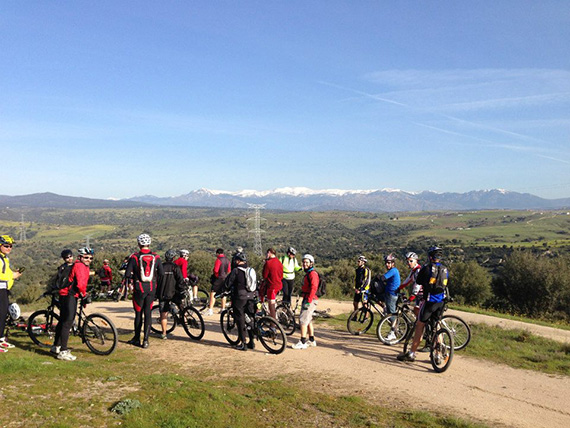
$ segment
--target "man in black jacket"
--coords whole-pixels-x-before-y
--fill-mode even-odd
[[[162,264],[163,268],[163,275],[159,280],[157,291],[157,296],[159,300],[160,319],[162,330],[161,339],[167,339],[167,318],[171,308],[171,303],[179,307],[180,297],[183,293],[185,284],[184,278],[180,268],[173,260],[176,255],[176,251],[171,249],[165,253],[165,262]]]

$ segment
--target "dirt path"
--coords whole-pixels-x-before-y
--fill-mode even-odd
[[[308,385],[318,391],[366,396],[374,403],[389,403],[403,409],[411,407],[438,410],[448,413],[485,421],[491,425],[526,427],[570,426],[570,413],[566,405],[566,399],[570,394],[570,378],[515,369],[470,358],[456,352],[451,368],[444,374],[433,373],[427,354],[420,354],[415,364],[400,363],[395,358],[401,347],[382,346],[375,337],[356,337],[349,334],[319,327],[316,334],[318,347],[300,351],[289,348],[280,356],[266,354],[259,343],[254,351],[240,352],[229,348],[219,328],[219,317],[206,317],[206,334],[200,342],[192,342],[180,327],[175,330],[171,340],[152,339],[149,350],[135,350],[156,359],[172,360],[189,368],[210,365],[225,376],[259,376],[272,377],[276,373],[308,381]],[[133,312],[129,303],[95,303],[90,311],[98,310],[110,315],[122,331],[132,331]],[[344,302],[322,301],[319,309],[330,308],[332,314],[347,312],[350,305]],[[473,314],[460,314],[471,322],[492,322]],[[418,401],[416,390],[430,388],[433,392]],[[297,342],[300,334],[296,333],[289,339],[291,344]],[[507,326],[514,322],[501,319],[498,325]],[[569,341],[568,336],[562,335],[564,341]],[[129,346],[121,342],[120,346]]]

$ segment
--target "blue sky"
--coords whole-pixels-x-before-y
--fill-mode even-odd
[[[547,198],[570,197],[570,8],[567,1],[327,1],[56,1],[3,2],[0,11],[0,141],[3,163],[11,168],[3,176],[1,194],[12,195],[49,191],[61,194],[101,198],[142,195],[175,196],[203,187],[229,191],[302,186],[317,189],[366,189],[389,188],[461,192],[495,188],[531,193]]]

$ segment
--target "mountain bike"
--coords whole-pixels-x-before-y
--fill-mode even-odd
[[[99,313],[85,314],[84,309],[87,304],[91,302],[88,296],[80,299],[77,310],[76,319],[72,327],[71,334],[80,337],[83,343],[96,355],[109,355],[115,350],[118,340],[118,334],[116,328],[111,320],[106,316]],[[56,327],[59,321],[59,315],[54,312],[57,307],[56,295],[52,294],[52,299],[50,304],[47,309],[36,311],[29,317],[27,327],[27,332],[32,341],[37,345],[44,347],[51,347],[54,343]],[[45,297],[52,293],[47,292],[41,297]]]
[[[293,310],[290,305],[282,301],[278,302],[276,308],[276,318],[287,335],[292,335],[296,330],[299,325],[298,319],[299,317],[297,311],[301,297],[298,292]],[[313,318],[330,318],[330,308],[323,310],[319,310],[315,309],[313,313]]]
[[[105,290],[106,285],[94,285],[90,287],[87,291],[91,297],[92,301],[98,301],[111,300],[116,302],[120,301],[122,286],[119,284],[111,287],[113,288],[109,291]]]
[[[253,313],[246,312],[246,326],[247,330],[252,332],[254,338],[260,341],[266,350],[272,354],[279,354],[283,352],[287,345],[287,338],[283,329],[277,320],[267,315],[264,310],[260,310]],[[234,316],[233,307],[230,306],[223,311],[220,316],[220,323],[222,330],[224,336],[230,345],[234,346],[238,344],[239,340],[238,327]],[[257,309],[259,301],[257,297],[247,302],[253,304]]]
[[[406,337],[408,333],[414,326],[416,319],[415,315],[409,301],[405,298],[403,294],[398,293],[397,312],[394,314],[387,314],[382,317],[377,326],[376,332],[379,340],[386,345],[394,345],[400,343]]]
[[[423,341],[425,341],[425,348],[429,350],[431,364],[435,372],[442,373],[448,369],[452,361],[454,354],[454,339],[452,334],[442,322],[442,319],[444,310],[440,310],[436,316],[430,317],[424,328]],[[407,352],[413,338],[417,321],[408,332],[404,344],[404,354]],[[420,345],[419,349],[423,346]]]
[[[170,333],[175,329],[177,325],[181,324],[189,337],[194,340],[201,340],[205,332],[205,326],[203,318],[198,309],[192,305],[192,301],[189,287],[186,287],[183,297],[179,305],[171,302],[167,317],[167,325],[166,334]],[[151,312],[151,330],[158,335],[162,334],[162,328],[160,314],[160,309],[159,305],[154,305]]]
[[[361,300],[362,302],[362,306],[350,314],[347,321],[347,328],[350,333],[354,335],[360,335],[366,333],[374,323],[374,314],[373,309],[383,318],[385,305],[380,299],[379,296],[368,292],[362,292]]]

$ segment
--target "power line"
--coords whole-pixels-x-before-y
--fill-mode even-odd
[[[248,219],[248,221],[253,220],[254,222],[254,228],[249,230],[249,232],[254,234],[254,253],[258,255],[258,256],[262,256],[262,252],[261,233],[266,232],[260,228],[261,220],[267,220],[260,216],[260,210],[265,208],[265,204],[254,204],[248,203],[249,208],[254,210],[254,217]]]
[[[27,237],[26,234],[26,230],[24,222],[24,214],[21,214],[20,234],[20,241],[26,241]]]

